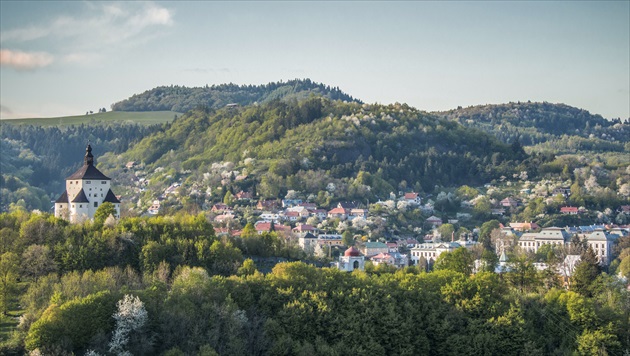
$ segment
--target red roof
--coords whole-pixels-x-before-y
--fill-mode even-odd
[[[355,256],[361,256],[361,254],[359,250],[354,247],[350,247],[344,252],[344,256],[348,257]]]
[[[416,199],[418,197],[418,193],[410,192],[412,193],[405,193],[404,198],[409,200],[414,199]]]
[[[578,208],[576,207],[562,207],[560,211],[563,213],[568,213],[573,212],[577,213],[578,212]]]
[[[330,214],[343,214],[343,215],[347,214],[346,209],[342,208],[334,208],[327,213]]]

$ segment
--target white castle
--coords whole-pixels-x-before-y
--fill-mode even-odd
[[[101,204],[108,201],[114,205],[116,212],[116,218],[120,217],[120,202],[111,189],[111,179],[106,176],[94,166],[94,159],[91,146],[88,144],[86,148],[86,153],[84,159],[84,163],[82,167],[66,179],[66,189],[59,198],[55,201],[55,216],[74,222],[80,222],[93,218],[96,211]]]

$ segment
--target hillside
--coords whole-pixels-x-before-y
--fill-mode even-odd
[[[296,79],[286,82],[274,82],[263,85],[246,85],[226,84],[191,88],[183,86],[163,86],[148,90],[141,94],[137,94],[125,100],[112,104],[112,111],[166,111],[185,112],[200,106],[204,106],[213,109],[221,108],[229,104],[236,104],[244,106],[256,103],[263,103],[278,99],[288,100],[293,99],[303,99],[313,95],[320,96],[335,100],[360,102],[339,89],[313,82],[308,79],[300,80]]]
[[[627,119],[624,124],[620,119],[610,121],[605,119],[601,116],[592,114],[585,110],[561,104],[526,102],[495,105],[482,105],[456,109],[437,113],[440,117],[457,122],[467,127],[476,128],[489,133],[504,142],[511,143],[518,139],[523,145],[532,146],[537,150],[559,153],[573,153],[577,151],[612,152],[622,152],[629,149],[625,146],[629,142],[630,132],[630,123]]]
[[[127,124],[154,125],[172,121],[177,116],[181,114],[177,112],[167,111],[139,112],[111,112],[97,113],[86,115],[69,116],[63,117],[37,118],[28,118],[7,120],[3,120],[2,124],[20,125],[51,126],[88,125],[98,125],[114,123]]]
[[[315,195],[333,191],[337,197],[361,200],[383,197],[393,191],[408,189],[431,191],[435,185],[450,186],[465,184],[480,184],[527,167],[527,157],[520,147],[507,145],[480,131],[467,129],[460,125],[400,104],[387,106],[340,102],[317,98],[312,98],[304,101],[273,101],[266,104],[235,109],[205,110],[200,109],[191,111],[174,121],[168,129],[150,135],[122,155],[102,157],[101,164],[115,176],[122,173],[121,167],[128,161],[142,162],[156,191],[184,176],[188,185],[221,185],[207,181],[210,173],[216,171],[216,164],[229,164],[235,171],[249,174],[248,179],[239,183],[238,189],[254,190],[262,197],[280,197],[289,189]]]

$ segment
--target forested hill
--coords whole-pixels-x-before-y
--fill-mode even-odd
[[[151,135],[117,158],[111,156],[102,163],[112,170],[128,161],[144,162],[149,173],[160,166],[173,177],[183,171],[190,171],[190,182],[203,181],[203,173],[214,171],[214,165],[220,162],[231,162],[235,168],[254,177],[258,194],[263,197],[276,197],[288,189],[317,194],[328,189],[327,184],[338,179],[347,189],[336,193],[348,198],[362,199],[379,194],[386,194],[404,186],[418,190],[431,189],[436,185],[477,184],[524,168],[523,162],[527,157],[520,147],[507,145],[480,131],[467,129],[458,124],[400,104],[386,106],[348,103],[320,98],[312,98],[302,101],[272,101],[267,104],[236,109],[224,108],[219,110],[203,109],[193,110],[174,121],[168,129]]]
[[[441,117],[460,123],[465,126],[480,129],[491,134],[504,142],[511,143],[518,139],[523,145],[535,145],[554,140],[555,149],[570,148],[574,150],[586,149],[594,151],[622,151],[630,135],[630,122],[619,119],[607,120],[601,116],[592,114],[585,110],[562,104],[557,104],[533,102],[521,102],[496,105],[486,105],[474,106],[436,113]]]
[[[277,99],[304,99],[311,95],[322,96],[334,100],[361,102],[360,101],[343,92],[339,88],[313,82],[308,79],[301,80],[297,79],[286,82],[274,82],[263,85],[247,85],[225,84],[201,87],[169,86],[161,86],[136,95],[112,105],[112,111],[160,111],[167,110],[179,112],[185,112],[199,106],[206,106],[215,110],[230,104],[249,105],[255,103],[262,103]]]

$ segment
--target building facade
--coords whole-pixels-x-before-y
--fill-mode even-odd
[[[111,179],[99,171],[94,165],[94,159],[91,146],[87,144],[83,167],[78,170],[66,179],[66,189],[59,198],[55,201],[55,216],[61,218],[68,220],[73,223],[80,222],[93,218],[95,213],[99,206],[105,202],[113,203],[115,210],[115,218],[120,218],[120,202],[111,189]]]

